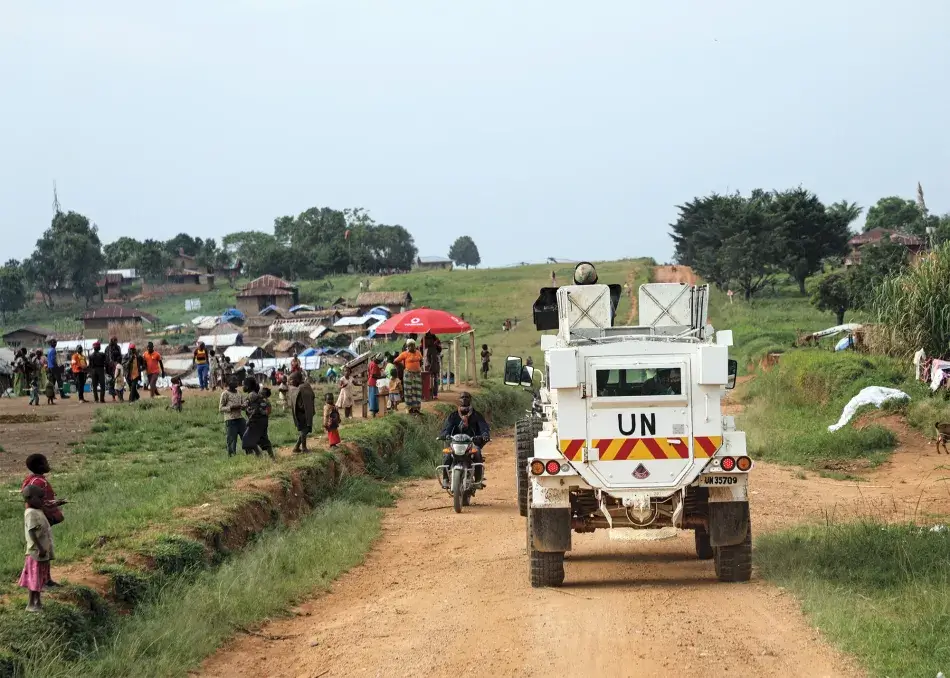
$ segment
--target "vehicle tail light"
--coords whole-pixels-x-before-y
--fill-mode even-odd
[[[727,456],[720,459],[720,466],[722,470],[727,471],[731,471],[735,469],[736,465],[736,460],[732,457]]]
[[[560,464],[557,460],[552,460],[547,462],[546,467],[547,473],[552,475],[560,473]]]
[[[751,458],[747,456],[743,456],[736,459],[736,466],[739,470],[744,472],[750,470],[752,466],[752,462]]]
[[[537,475],[541,475],[544,471],[544,463],[538,460],[536,460],[531,463],[530,467],[532,474]]]

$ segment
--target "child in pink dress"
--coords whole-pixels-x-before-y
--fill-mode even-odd
[[[21,492],[26,505],[24,520],[27,548],[24,566],[19,579],[19,586],[29,590],[29,601],[25,611],[32,612],[42,611],[41,594],[50,578],[50,562],[54,556],[51,529],[43,510],[45,502],[45,494],[43,488],[35,485],[26,485]]]

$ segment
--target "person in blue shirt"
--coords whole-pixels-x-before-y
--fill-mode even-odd
[[[46,365],[49,382],[57,387],[61,398],[65,399],[69,397],[64,391],[63,376],[63,367],[58,364],[58,358],[56,350],[57,340],[53,339],[49,341],[50,347],[47,352],[46,359]]]

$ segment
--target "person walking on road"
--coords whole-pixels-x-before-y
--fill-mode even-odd
[[[124,370],[130,393],[129,402],[132,403],[138,401],[140,397],[138,389],[140,380],[145,370],[145,364],[143,359],[138,353],[135,344],[129,344],[128,354],[125,361]]]
[[[95,403],[105,403],[106,381],[107,366],[108,360],[106,354],[101,351],[101,345],[98,341],[93,343],[93,350],[89,357],[89,366],[92,382],[92,391]]]
[[[157,384],[159,376],[165,378],[165,372],[161,354],[155,350],[153,342],[148,342],[146,350],[142,356],[145,362],[148,388],[151,398],[154,398],[159,395]]]
[[[71,359],[71,365],[72,379],[78,393],[79,402],[83,403],[87,402],[84,395],[87,378],[86,372],[87,368],[87,361],[83,353],[83,349],[81,345],[77,345],[74,353]]]
[[[46,363],[48,379],[58,388],[60,398],[63,399],[69,398],[65,391],[63,380],[63,370],[61,365],[59,365],[57,351],[57,341],[53,339],[49,341],[49,348],[46,354]]]
[[[301,372],[291,372],[289,380],[288,401],[292,419],[298,434],[298,439],[293,449],[294,453],[305,453],[309,451],[307,445],[307,438],[312,432],[315,409],[315,394],[310,384],[304,380]]]
[[[235,456],[237,449],[237,441],[243,437],[246,426],[244,417],[245,397],[237,391],[240,381],[236,378],[231,378],[220,397],[219,404],[219,410],[222,414],[225,422],[227,451],[229,457]]]
[[[207,390],[209,377],[209,353],[204,342],[198,342],[197,346],[193,354],[193,363],[196,367],[200,390]]]

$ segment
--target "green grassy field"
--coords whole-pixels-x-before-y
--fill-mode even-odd
[[[931,678],[950,667],[950,646],[947,642],[947,630],[950,626],[950,530],[937,531],[905,525],[886,525],[868,522],[799,529],[760,537],[756,542],[756,563],[765,576],[792,591],[802,599],[805,612],[824,635],[845,650],[857,656],[871,675]]]

